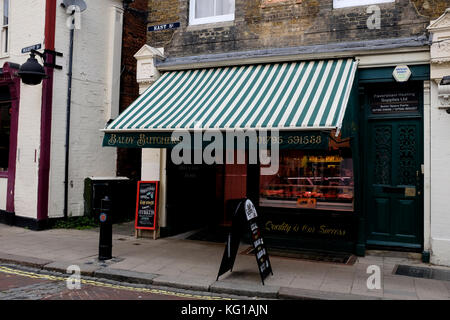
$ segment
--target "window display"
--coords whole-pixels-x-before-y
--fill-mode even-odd
[[[338,211],[353,211],[354,193],[353,164],[350,146],[342,146],[325,150],[281,150],[279,171],[276,175],[260,177],[260,207],[299,208]]]

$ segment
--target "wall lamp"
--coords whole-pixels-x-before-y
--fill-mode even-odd
[[[51,54],[55,56],[62,56],[62,53],[57,52],[50,50],[44,50],[44,54],[34,49],[30,51],[30,57],[25,63],[21,65],[18,72],[18,76],[21,78],[23,83],[29,85],[37,85],[41,83],[43,79],[47,78],[44,67],[50,67],[58,69],[62,69],[62,67],[55,64],[53,59],[53,63],[47,63],[46,60],[47,60],[46,55]],[[40,57],[43,61],[45,65],[41,65],[36,58],[36,55]]]

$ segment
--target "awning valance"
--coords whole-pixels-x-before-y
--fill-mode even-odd
[[[339,59],[239,66],[167,72],[104,130],[107,134],[139,132],[155,133],[170,132],[182,129],[222,130],[237,129],[267,129],[276,128],[280,130],[312,130],[337,129],[341,127],[357,67],[356,62],[352,59]]]

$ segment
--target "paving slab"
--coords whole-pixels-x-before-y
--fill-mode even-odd
[[[387,299],[415,300],[419,299],[418,298],[414,282],[414,278],[403,276],[398,276],[394,275],[390,276],[385,275],[383,278],[383,290],[384,294],[383,297]]]
[[[232,294],[253,297],[269,298],[276,299],[278,296],[278,292],[280,288],[279,286],[258,285],[246,283],[241,283],[220,281],[216,281],[210,285],[210,292]]]
[[[103,278],[116,281],[122,281],[130,283],[145,284],[153,284],[153,280],[159,276],[155,274],[138,272],[119,269],[109,268],[102,268],[94,271],[94,276],[96,277]]]
[[[328,271],[319,289],[326,292],[336,292],[346,294],[350,294],[355,276],[355,269],[349,269],[345,270],[334,268],[330,268]]]
[[[23,265],[37,268],[41,268],[46,265],[53,262],[52,260],[42,259],[33,257],[17,255],[6,253],[0,252],[0,262],[5,263],[17,263]]]
[[[449,292],[446,287],[441,281],[426,279],[414,279],[416,290],[417,296],[418,294],[419,299],[424,300],[446,300],[450,298]]]

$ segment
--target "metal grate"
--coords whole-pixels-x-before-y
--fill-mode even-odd
[[[428,267],[420,267],[404,265],[397,265],[396,269],[394,273],[395,275],[399,275],[418,278],[432,279],[439,280],[450,281],[450,270],[437,269]]]

